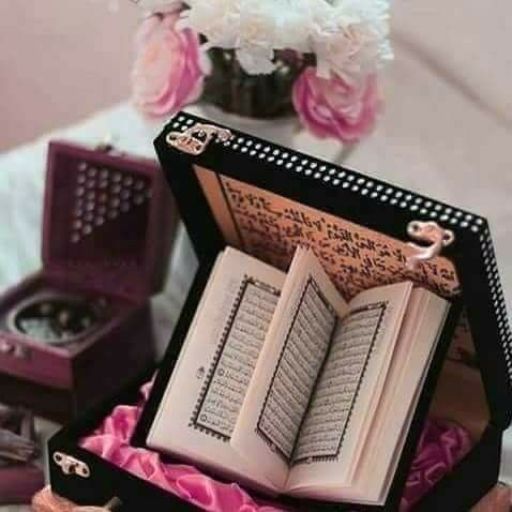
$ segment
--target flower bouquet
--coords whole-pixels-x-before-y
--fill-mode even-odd
[[[333,137],[345,143],[356,142],[372,130],[381,103],[378,91],[377,74],[384,64],[393,57],[389,41],[389,0],[185,0],[134,0],[149,12],[137,34],[136,55],[133,71],[133,95],[136,106],[147,116],[156,117],[172,115],[186,105],[200,99],[218,106],[227,112],[253,118],[270,119],[296,114],[303,125],[318,137]]]

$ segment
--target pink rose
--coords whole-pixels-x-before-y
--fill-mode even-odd
[[[153,15],[145,20],[140,27],[136,41],[136,57],[132,74],[132,80],[133,100],[138,109],[148,116],[159,116],[170,115],[178,111],[185,105],[198,99],[202,92],[204,78],[207,73],[207,65],[206,56],[202,54],[197,34],[188,28],[180,28],[177,24],[179,17],[179,10],[172,12]]]
[[[333,137],[346,142],[354,142],[360,139],[371,131],[375,123],[380,104],[376,76],[371,74],[362,79],[349,82],[336,75],[329,79],[319,77],[315,67],[307,67],[294,84],[293,91],[293,103],[301,121],[310,131],[320,138]]]

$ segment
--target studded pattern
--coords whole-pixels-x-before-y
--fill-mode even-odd
[[[343,189],[364,196],[386,203],[400,209],[406,209],[425,220],[438,220],[450,226],[463,228],[479,234],[482,230],[485,223],[484,219],[473,214],[453,208],[424,197],[417,195],[361,175],[354,171],[342,170],[314,158],[305,156],[292,150],[276,148],[269,144],[253,140],[249,137],[237,136],[225,142],[212,141],[212,144],[221,144],[233,150],[265,162],[270,163],[282,168]],[[171,122],[171,129],[178,131],[184,131],[197,121],[184,115],[179,115]]]
[[[150,186],[147,179],[116,170],[95,166],[86,162],[78,163],[75,193],[75,198],[70,237],[72,243],[77,243],[92,234],[95,230],[148,201],[151,196]]]
[[[512,335],[507,317],[506,305],[498,274],[498,270],[491,239],[487,224],[483,218],[468,212],[437,202],[433,200],[361,175],[354,171],[341,169],[327,163],[291,150],[279,148],[262,141],[255,140],[248,136],[239,135],[226,142],[212,141],[212,144],[221,144],[235,151],[274,165],[278,168],[303,175],[315,180],[320,180],[327,185],[345,190],[413,213],[416,220],[431,220],[438,221],[446,227],[466,230],[478,236],[481,244],[481,252],[495,310],[500,339],[507,365],[510,380],[512,385]],[[173,119],[170,126],[176,131],[184,131],[198,121],[188,116],[181,114]]]

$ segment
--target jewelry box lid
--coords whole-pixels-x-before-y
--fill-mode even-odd
[[[465,311],[448,355],[452,360],[480,369],[483,394],[493,423],[503,428],[509,424],[512,412],[512,340],[488,222],[478,215],[338,166],[186,113],[179,113],[169,123],[154,143],[199,260],[208,261],[228,243],[285,270],[298,244],[311,246],[346,299],[367,287],[410,279],[447,298],[462,298]]]
[[[44,202],[42,256],[45,271],[74,283],[105,292],[133,298],[147,297],[163,286],[175,220],[172,210],[173,199],[162,172],[155,161],[120,153],[108,146],[92,149],[60,141],[51,141],[48,148],[46,185]]]

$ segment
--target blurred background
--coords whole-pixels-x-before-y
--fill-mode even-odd
[[[133,56],[133,36],[141,11],[129,0],[118,0],[119,8],[113,13],[108,9],[117,3],[105,0],[0,0],[0,115],[5,125],[0,134],[0,151],[56,128],[74,122],[95,111],[128,97],[130,86],[129,74]],[[392,3],[392,37],[398,58],[383,74],[387,82],[400,72],[401,62],[412,54],[447,84],[456,87],[464,97],[509,130],[512,126],[512,51],[512,11],[509,0],[497,0],[491,4],[477,0],[455,0],[448,3],[440,1],[396,0]],[[394,93],[394,88],[385,92],[388,111],[396,108],[392,101],[396,98],[404,98],[402,93]],[[407,126],[412,132],[420,127],[422,120],[418,119],[417,126]],[[403,83],[405,90],[412,94],[411,84]]]
[[[133,55],[133,35],[141,12],[128,1],[123,2],[123,7],[112,15],[106,2],[97,0],[0,0],[0,116],[4,124],[0,134],[0,151],[33,138],[49,130],[74,122],[100,108],[108,106],[128,96],[130,86],[129,73]]]

